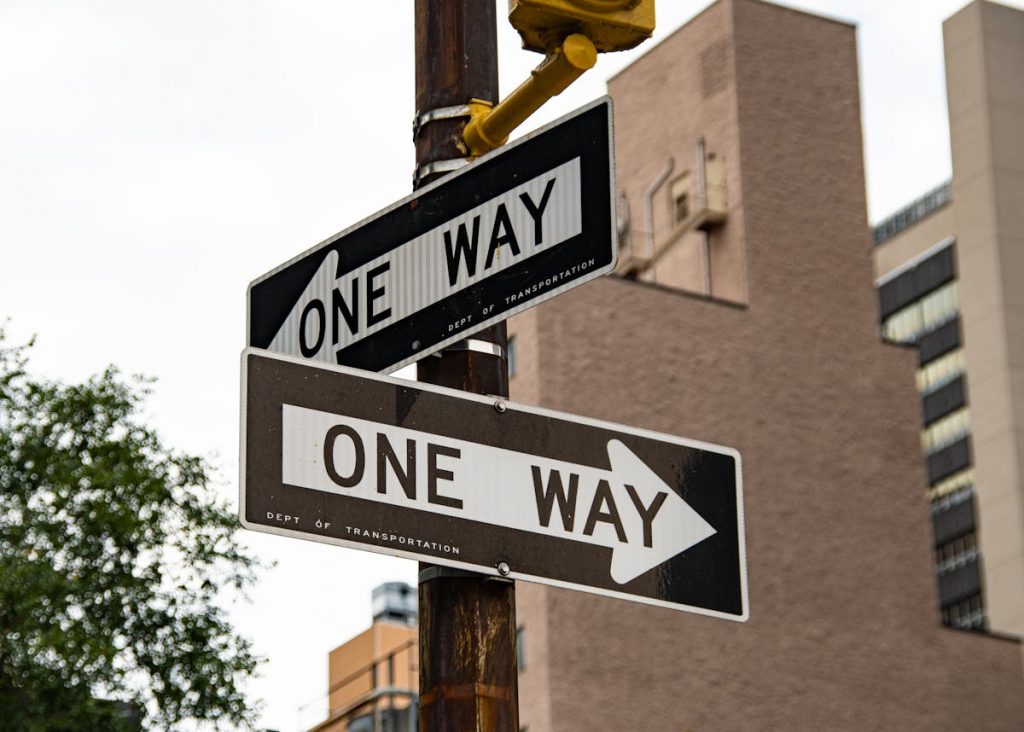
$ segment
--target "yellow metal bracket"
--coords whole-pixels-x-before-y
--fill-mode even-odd
[[[551,98],[559,94],[596,63],[597,50],[593,42],[585,35],[576,33],[568,36],[557,46],[531,74],[530,78],[514,90],[506,99],[494,106],[487,102],[475,99],[469,102],[470,120],[463,131],[463,153],[473,157],[479,156],[504,144],[511,132]]]

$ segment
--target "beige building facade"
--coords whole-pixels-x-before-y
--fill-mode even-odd
[[[918,388],[922,396],[922,442],[926,454],[933,521],[937,579],[944,622],[953,625],[1024,637],[1024,205],[1024,24],[1024,11],[978,0],[948,19],[943,26],[953,178],[876,226],[875,273],[880,297],[882,330],[888,340],[919,346]]]
[[[617,180],[622,251],[621,275],[596,281],[534,308],[509,322],[517,356],[511,396],[518,401],[736,447],[743,457],[750,621],[742,624],[529,584],[516,588],[523,647],[520,687],[521,723],[531,732],[586,730],[705,730],[1024,729],[1024,682],[1019,641],[943,627],[937,605],[926,470],[920,455],[920,396],[915,387],[916,349],[881,342],[864,187],[855,39],[852,26],[754,0],[720,0],[609,82],[615,106]]]
[[[416,729],[418,683],[418,629],[416,625],[417,594],[415,588],[400,582],[389,582],[375,588],[373,594],[374,615],[372,626],[331,651],[328,657],[327,717],[311,728],[310,732],[410,732]]]

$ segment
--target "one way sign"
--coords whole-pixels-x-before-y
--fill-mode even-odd
[[[612,270],[616,259],[610,99],[604,98],[518,141],[505,146],[318,245],[251,283],[248,294],[248,345],[290,355],[374,371],[390,371],[428,355],[487,326]]]
[[[747,619],[740,462],[735,450],[637,429],[497,401],[491,398],[334,367],[314,366],[301,360],[248,349],[243,356],[242,522],[249,528],[337,544],[739,620]]]

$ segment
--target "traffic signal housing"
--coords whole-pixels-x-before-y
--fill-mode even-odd
[[[509,20],[523,38],[523,48],[547,54],[572,33],[584,34],[592,41],[598,52],[608,52],[630,49],[651,36],[655,26],[654,0],[509,0]]]

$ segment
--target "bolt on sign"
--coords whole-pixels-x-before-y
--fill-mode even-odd
[[[487,397],[249,349],[242,356],[241,521],[247,528],[382,553],[741,621],[748,618],[740,456],[734,449],[512,403]]]
[[[612,270],[617,256],[614,215],[614,182],[610,99],[605,97],[419,190],[376,215],[332,237],[251,283],[248,292],[248,345],[298,357],[376,371],[394,371],[494,323]]]

